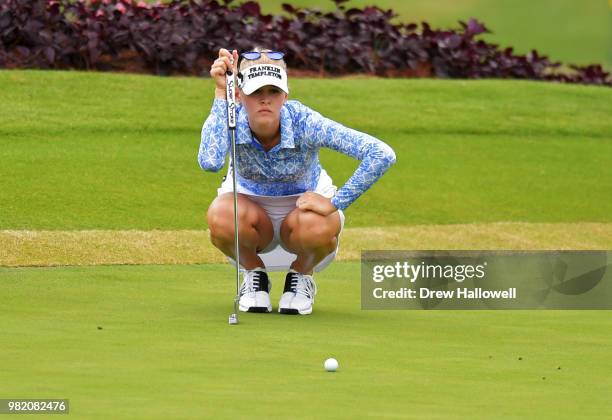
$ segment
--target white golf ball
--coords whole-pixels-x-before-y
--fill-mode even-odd
[[[339,365],[337,360],[334,358],[327,358],[329,359],[325,360],[324,365],[325,370],[329,372],[335,372],[338,368]]]

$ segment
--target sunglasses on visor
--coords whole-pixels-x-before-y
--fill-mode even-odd
[[[240,54],[241,58],[248,60],[256,60],[260,58],[263,53],[269,58],[273,60],[280,60],[286,55],[282,52],[276,51],[265,51],[261,52],[255,51],[247,51],[249,52],[244,52]]]

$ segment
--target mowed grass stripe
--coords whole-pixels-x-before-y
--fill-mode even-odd
[[[151,231],[114,231],[102,230],[80,231],[27,231],[5,230],[0,232],[0,267],[135,264],[184,264],[221,263],[226,260],[209,242],[207,230]],[[549,249],[612,249],[612,223],[520,223],[509,222],[451,225],[398,226],[389,228],[348,228],[343,231],[338,261],[359,260],[361,250],[386,249],[424,250],[433,249],[501,249],[524,250]]]

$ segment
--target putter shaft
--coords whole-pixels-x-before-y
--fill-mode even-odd
[[[239,244],[238,221],[238,210],[237,191],[236,168],[236,154],[235,133],[235,129],[230,129],[232,141],[231,153],[232,163],[233,187],[234,195],[233,193],[234,207],[234,219],[235,233],[234,237],[235,249],[236,277],[236,295],[234,301],[234,313],[238,313],[239,290],[240,286],[240,257]]]
[[[238,212],[237,181],[236,148],[235,132],[236,124],[235,82],[235,79],[232,71],[226,71],[226,94],[228,117],[228,128],[231,139],[231,152],[233,191],[234,213],[234,222],[235,232],[234,236],[235,252],[234,258],[236,266],[236,294],[234,300],[234,312],[230,317],[230,324],[238,324],[240,277],[240,264]]]

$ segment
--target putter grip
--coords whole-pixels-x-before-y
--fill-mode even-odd
[[[228,116],[228,127],[231,129],[235,129],[236,125],[236,113],[235,90],[235,79],[232,71],[226,71],[226,93]]]

